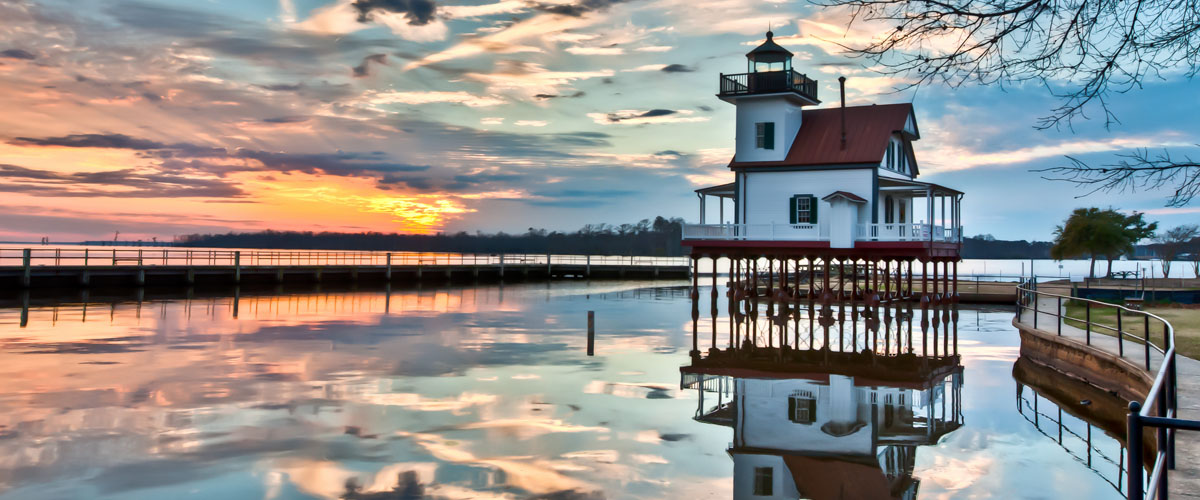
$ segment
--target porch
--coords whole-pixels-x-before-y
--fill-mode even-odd
[[[844,248],[853,247],[855,242],[922,242],[961,245],[963,236],[961,221],[962,192],[943,186],[911,180],[880,176],[871,201],[843,191],[834,192],[820,200],[829,202],[818,212],[828,214],[811,223],[747,223],[736,184],[730,183],[695,190],[700,203],[700,224],[685,224],[681,235],[685,242],[730,242],[808,242],[810,246]],[[717,224],[707,223],[709,197],[717,198]],[[725,200],[732,202],[733,224],[726,221]],[[915,200],[922,200],[924,216],[919,222],[912,221],[919,215]],[[808,215],[797,219],[808,220]],[[814,206],[811,213],[818,213]]]

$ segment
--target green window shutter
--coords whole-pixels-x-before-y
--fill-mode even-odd
[[[818,221],[818,204],[816,196],[809,196],[810,204],[810,217],[809,224],[816,224]]]
[[[775,135],[774,128],[775,122],[768,122],[764,124],[764,149],[770,150],[774,149],[774,141]]]
[[[790,197],[789,220],[790,224],[797,224],[797,196]]]

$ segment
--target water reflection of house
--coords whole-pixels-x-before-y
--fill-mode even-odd
[[[683,366],[681,386],[698,390],[699,400],[696,421],[733,427],[734,437],[727,451],[734,462],[734,498],[905,499],[915,498],[920,481],[912,476],[917,446],[933,444],[962,425],[960,406],[962,370],[955,357],[939,359],[943,366],[930,367],[919,380],[909,371],[890,381],[845,374],[835,366],[804,367],[793,373],[757,371],[728,367]]]

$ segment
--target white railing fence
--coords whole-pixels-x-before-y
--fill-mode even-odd
[[[781,240],[804,241],[825,240],[829,239],[827,226],[814,224],[685,224],[683,228],[683,239],[732,240],[757,240],[774,241]]]
[[[830,239],[830,232],[828,224],[685,224],[683,228],[683,240],[740,240],[763,241],[826,241]],[[874,224],[858,224],[855,228],[855,241],[920,241],[961,242],[962,228],[915,223],[876,223]]]

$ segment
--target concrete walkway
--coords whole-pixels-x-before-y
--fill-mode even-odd
[[[1176,437],[1176,469],[1170,471],[1169,482],[1171,498],[1200,499],[1200,432],[1178,431]],[[1200,420],[1200,361],[1176,355],[1177,376],[1178,418]],[[1057,336],[1061,325],[1061,337],[1086,346],[1086,330],[1066,324],[1059,325],[1059,321],[1054,312],[1058,306],[1056,298],[1039,298],[1036,330]],[[1117,337],[1096,333],[1093,329],[1090,339],[1090,347],[1115,357],[1121,357],[1140,367],[1145,368],[1145,349],[1143,345],[1128,341],[1124,342],[1124,356],[1120,356]],[[1164,358],[1152,349],[1150,357],[1151,365],[1150,378],[1155,378]],[[1031,328],[1034,324],[1034,311],[1028,310],[1022,313],[1019,322]],[[1161,336],[1161,330],[1156,331],[1156,321],[1151,320],[1152,338]],[[1161,339],[1155,339],[1156,344],[1161,344]]]

